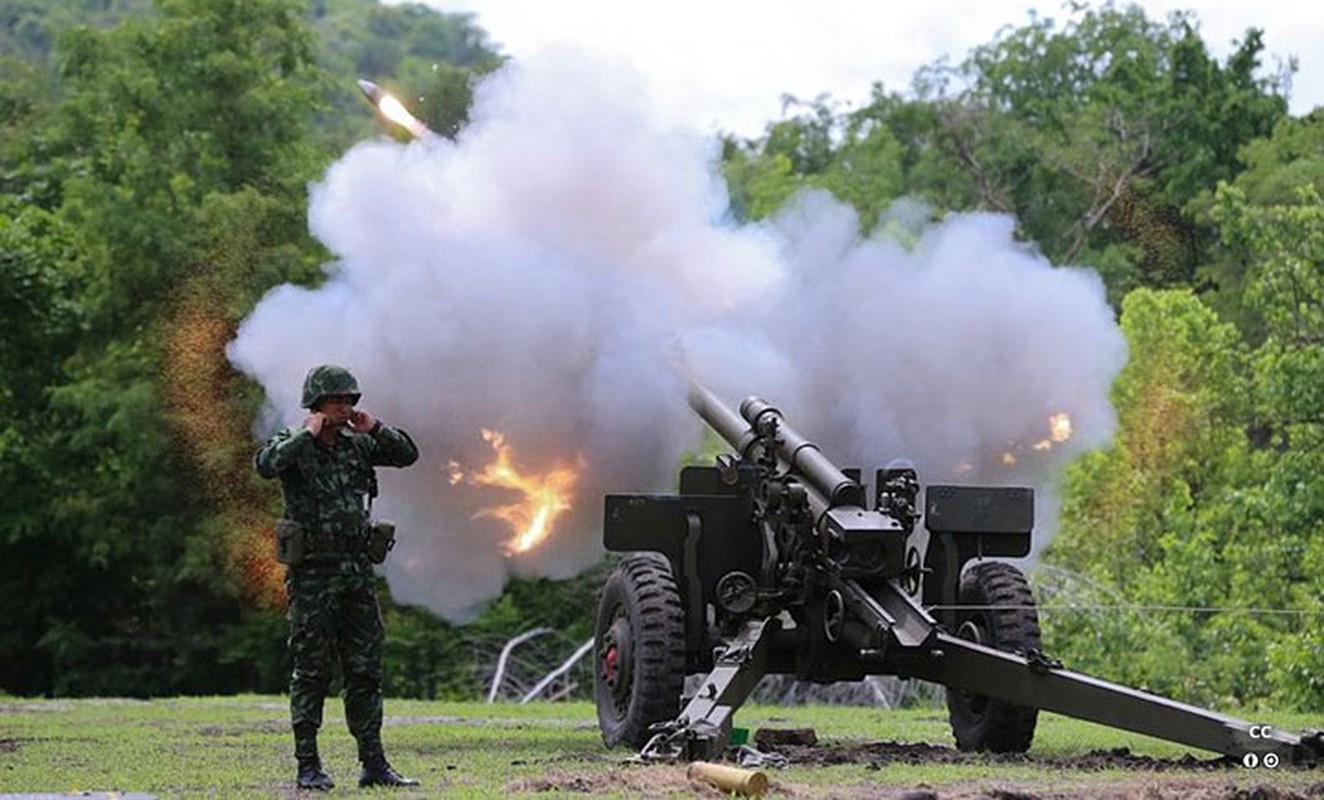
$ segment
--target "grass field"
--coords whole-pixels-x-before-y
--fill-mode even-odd
[[[1324,770],[1250,770],[1174,763],[1188,748],[1046,714],[1041,717],[1035,744],[1028,758],[1007,760],[960,757],[958,764],[941,760],[860,758],[864,743],[888,741],[952,745],[944,709],[889,711],[861,708],[748,706],[737,714],[736,725],[753,731],[762,727],[813,727],[824,758],[768,772],[774,797],[818,798],[914,797],[1237,797],[1277,798],[1324,795]],[[138,793],[169,797],[297,797],[285,698],[273,695],[208,698],[37,700],[0,697],[0,793]],[[603,748],[591,704],[573,703],[515,705],[387,700],[385,738],[389,757],[400,771],[423,782],[419,790],[358,790],[353,741],[346,732],[339,700],[329,702],[321,742],[323,760],[339,784],[332,794],[494,798],[575,794],[598,797],[717,797],[721,793],[686,778],[686,765],[631,764],[628,752]],[[1162,760],[1156,769],[1135,758],[1122,767],[1075,768],[1075,759],[1089,765],[1088,753],[1122,747]],[[1298,715],[1267,715],[1260,721],[1295,730],[1320,725]],[[1203,762],[1213,754],[1194,753]]]

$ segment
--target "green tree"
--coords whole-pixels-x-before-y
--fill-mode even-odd
[[[126,17],[150,12],[152,0],[0,0],[0,53],[10,54],[34,63],[45,61],[53,51],[60,30],[73,24],[84,24],[96,27],[109,27]]]
[[[740,143],[728,140],[724,158],[738,211],[760,215],[800,187],[824,187],[855,205],[866,228],[876,221],[875,211],[903,194],[919,197],[945,211],[988,210],[1016,216],[1019,236],[1037,243],[1053,262],[1092,265],[1103,275],[1115,306],[1135,286],[1166,287],[1190,284],[1218,241],[1190,204],[1202,191],[1239,173],[1238,148],[1268,134],[1288,114],[1284,92],[1294,64],[1264,76],[1261,32],[1252,29],[1222,65],[1210,56],[1189,12],[1152,22],[1138,6],[1118,8],[1109,3],[1095,9],[1076,5],[1065,24],[1031,15],[1028,25],[1006,29],[954,67],[941,60],[917,73],[913,100],[875,89],[870,104],[842,115],[822,99],[797,115],[770,125],[762,139]]]
[[[1313,186],[1317,194],[1324,193],[1324,111],[1317,111],[1303,118],[1280,120],[1270,137],[1253,140],[1243,147],[1239,156],[1246,168],[1230,182],[1249,206],[1292,206],[1301,204],[1309,196],[1300,194],[1301,187]],[[1235,321],[1249,341],[1259,344],[1267,334],[1264,322],[1257,310],[1263,303],[1248,304],[1245,297],[1248,273],[1262,256],[1254,239],[1242,236],[1222,238],[1222,246],[1200,270],[1201,282],[1211,287],[1205,296],[1224,318]],[[1211,185],[1196,201],[1201,223],[1215,225],[1211,214],[1216,207],[1215,186]]]
[[[1173,528],[1174,516],[1192,511],[1200,492],[1214,485],[1214,471],[1224,464],[1228,451],[1235,452],[1243,410],[1235,328],[1223,323],[1189,291],[1136,290],[1124,300],[1121,324],[1128,341],[1129,360],[1113,386],[1112,397],[1119,419],[1114,445],[1088,454],[1073,465],[1068,480],[1062,528],[1051,548],[1055,559],[1066,565],[1088,567],[1093,576],[1124,587],[1139,567],[1153,566],[1160,555],[1161,538]]]
[[[1247,202],[1258,205],[1298,205],[1310,197],[1298,193],[1302,186],[1313,186],[1318,193],[1324,193],[1324,110],[1318,109],[1306,117],[1282,119],[1275,127],[1271,136],[1250,141],[1240,151],[1238,158],[1246,165],[1232,183],[1245,194]]]
[[[177,335],[170,314],[197,280],[212,279],[211,308],[226,309],[234,282],[211,271],[228,264],[212,257],[255,229],[209,223],[214,206],[241,207],[225,198],[270,198],[246,204],[263,216],[255,227],[266,250],[308,247],[300,210],[314,162],[307,135],[318,77],[301,4],[290,0],[163,0],[156,15],[129,18],[111,29],[71,29],[59,44],[63,97],[48,117],[32,122],[31,149],[15,159],[47,158],[57,163],[46,201],[57,229],[78,232],[76,260],[19,259],[49,287],[78,280],[78,328],[67,330],[48,372],[36,376],[35,425],[21,445],[39,468],[40,518],[24,529],[6,516],[0,558],[15,591],[29,591],[23,604],[41,627],[23,626],[0,658],[7,683],[29,692],[130,694],[219,690],[252,670],[243,665],[222,666],[221,649],[245,613],[215,570],[214,542],[205,539],[210,509],[190,447],[200,444],[197,418],[174,427],[167,396],[170,378],[161,358]],[[21,192],[26,176],[20,169],[14,178]]]
[[[1220,320],[1189,291],[1137,290],[1125,297],[1121,322],[1131,356],[1112,388],[1119,426],[1113,446],[1084,455],[1068,470],[1059,532],[1046,553],[1049,563],[1083,576],[1093,601],[1107,596],[1109,604],[1219,608],[1231,603],[1233,577],[1223,557],[1229,546],[1228,515],[1250,458],[1242,425],[1246,393],[1236,329]],[[1075,667],[1200,702],[1253,696],[1244,647],[1228,658],[1216,658],[1228,641],[1210,635],[1212,612],[1125,614],[1117,610],[1099,616],[1066,614],[1046,617],[1050,643]]]
[[[1238,147],[1269,132],[1287,113],[1283,90],[1291,71],[1260,77],[1261,33],[1252,28],[1223,66],[1211,58],[1190,14],[1179,12],[1156,24],[1137,5],[1119,9],[1107,4],[1070,20],[1059,32],[1053,19],[1032,17],[1029,25],[1006,32],[989,45],[976,49],[960,70],[970,87],[959,96],[976,129],[995,125],[1003,135],[976,139],[954,127],[950,133],[966,165],[1007,177],[1003,184],[1029,237],[1041,243],[1055,261],[1103,265],[1116,300],[1134,285],[1169,286],[1189,281],[1213,239],[1194,225],[1185,205],[1201,190],[1236,174]],[[1129,245],[1128,266],[1117,262],[1119,244]]]
[[[770,217],[779,209],[803,186],[803,181],[794,175],[791,160],[785,155],[763,155],[745,151],[733,142],[727,141],[722,170],[729,189],[731,212],[739,220],[758,220]]]
[[[51,660],[40,656],[21,660],[8,655],[31,654],[33,644],[46,630],[43,604],[32,599],[47,596],[48,571],[31,569],[42,559],[45,546],[41,536],[49,529],[45,511],[54,499],[52,465],[44,457],[50,420],[46,412],[46,388],[58,378],[60,364],[70,353],[81,324],[77,272],[69,267],[80,259],[78,236],[47,212],[0,195],[0,314],[6,321],[0,340],[0,520],[0,600],[8,610],[0,637],[0,685],[17,692],[40,689],[40,676],[51,674]]]
[[[823,188],[856,210],[863,233],[871,232],[888,206],[903,193],[902,147],[890,130],[870,117],[843,117],[835,115],[826,99],[820,99],[804,112],[769,125],[765,136],[757,142],[741,142],[730,136],[723,141],[723,172],[731,191],[733,212],[740,219],[763,219],[775,213],[791,196],[805,189]],[[788,105],[799,105],[788,97]]]
[[[1235,584],[1241,601],[1269,607],[1301,610],[1307,616],[1280,624],[1281,634],[1270,647],[1270,676],[1281,700],[1316,710],[1324,707],[1324,640],[1317,622],[1324,613],[1324,492],[1318,477],[1324,469],[1324,202],[1314,185],[1302,185],[1292,204],[1252,205],[1236,187],[1224,186],[1217,192],[1214,215],[1227,242],[1254,256],[1247,278],[1246,303],[1264,322],[1264,340],[1253,353],[1253,426],[1262,454],[1263,469],[1248,479],[1242,491],[1244,539],[1239,540],[1233,563]]]
[[[325,255],[307,235],[305,187],[320,165],[353,141],[374,134],[373,119],[352,79],[365,76],[395,85],[434,129],[450,134],[465,123],[473,78],[500,62],[467,15],[440,15],[419,5],[384,6],[370,0],[325,0],[306,8],[295,0],[111,0],[0,1],[0,19],[27,44],[0,60],[0,309],[12,323],[0,344],[0,513],[0,595],[11,612],[0,632],[0,687],[22,693],[157,693],[280,689],[287,677],[279,571],[270,560],[267,525],[276,496],[252,477],[249,423],[261,401],[260,390],[231,371],[223,353],[237,322],[272,284],[317,281]],[[477,674],[469,637],[420,612],[387,607],[403,619],[395,692],[470,697]],[[519,619],[500,621],[498,603],[483,630],[524,627]],[[382,75],[366,70],[364,59],[384,56]],[[334,81],[315,62],[340,73]]]

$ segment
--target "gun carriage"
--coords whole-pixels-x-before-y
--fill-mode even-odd
[[[785,674],[813,682],[853,681],[873,674],[912,677],[944,685],[955,744],[964,751],[1018,752],[1029,750],[1040,708],[1236,757],[1273,758],[1282,763],[1314,762],[1324,754],[1324,734],[1284,732],[1073,672],[1041,651],[1038,619],[1030,585],[1017,566],[993,559],[1028,555],[1034,519],[1032,489],[1020,487],[925,485],[912,468],[878,468],[869,499],[859,470],[841,470],[767,402],[751,396],[735,412],[702,387],[691,386],[689,405],[733,450],[711,467],[684,467],[677,494],[608,495],[605,502],[604,543],[609,551],[627,553],[603,587],[595,633],[595,696],[601,732],[607,744],[637,748],[644,759],[710,759],[720,755],[729,741],[733,715],[765,674]],[[703,676],[692,695],[683,697],[687,676]]]

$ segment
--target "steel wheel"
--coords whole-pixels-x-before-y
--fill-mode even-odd
[[[956,634],[961,638],[1003,651],[1024,654],[1040,648],[1040,634],[1032,592],[1023,574],[1012,565],[988,562],[978,564],[963,575],[960,586],[960,604],[976,608],[960,612]],[[1013,704],[967,691],[948,689],[947,696],[950,723],[959,749],[968,751],[1025,752],[1032,742],[1037,720],[1037,709]]]
[[[642,554],[625,557],[603,587],[595,628],[595,698],[602,737],[608,746],[624,744],[640,749],[649,737],[648,728],[655,723],[674,719],[679,712],[685,669],[684,615],[679,592],[666,559],[655,554]]]

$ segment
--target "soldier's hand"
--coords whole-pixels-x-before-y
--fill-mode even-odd
[[[304,422],[305,427],[315,436],[319,436],[326,423],[326,416],[320,412],[314,411],[307,416]]]
[[[360,409],[355,409],[350,416],[350,423],[355,431],[363,433],[370,433],[377,421],[370,413]]]

